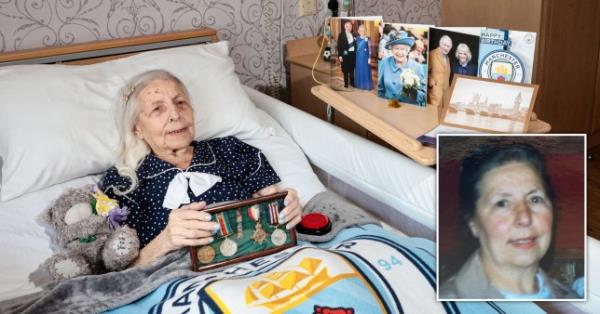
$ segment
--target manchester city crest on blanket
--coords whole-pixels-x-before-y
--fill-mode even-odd
[[[374,290],[378,289],[354,265],[335,253],[306,248],[298,251],[278,266],[273,269],[255,277],[240,279],[233,284],[229,281],[220,281],[208,285],[203,292],[210,299],[218,305],[224,305],[218,309],[226,313],[282,313],[286,312],[315,313],[323,314],[328,313],[354,313],[354,309],[359,309],[364,313],[366,309],[370,309],[375,306],[373,313],[384,313],[388,312],[380,295]],[[341,302],[339,296],[346,288],[353,291],[347,291],[349,297],[345,302]],[[299,305],[300,300],[310,299],[311,302]],[[344,308],[351,311],[336,311]]]
[[[160,303],[155,305],[153,312],[200,313],[241,313],[248,314],[271,313],[314,313],[318,314],[383,313],[444,313],[445,304],[435,301],[435,264],[425,265],[424,259],[434,260],[434,256],[422,250],[409,251],[409,247],[398,242],[404,240],[387,233],[375,231],[378,227],[367,225],[340,232],[334,240],[323,245],[329,249],[318,248],[309,242],[269,255],[239,263],[215,272],[204,272],[190,278],[176,281],[164,292],[154,296]]]
[[[212,215],[212,220],[218,223],[219,228],[215,236],[215,242],[202,246],[189,247],[194,271],[201,271],[274,253],[296,245],[296,234],[294,229],[288,231],[284,224],[279,224],[279,213],[284,207],[284,199],[288,192],[283,192],[269,196],[233,203],[211,208],[206,211]]]

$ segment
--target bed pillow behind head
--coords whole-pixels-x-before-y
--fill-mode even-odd
[[[3,161],[0,196],[0,200],[5,201],[26,193],[75,178],[104,171],[113,164],[117,153],[118,137],[112,112],[121,87],[132,77],[147,70],[164,69],[179,77],[187,86],[196,115],[196,136],[200,139],[233,135],[243,139],[260,128],[253,105],[244,91],[234,69],[227,41],[214,44],[188,46],[144,53],[121,59],[87,66],[43,65],[24,65],[0,67],[0,157]]]

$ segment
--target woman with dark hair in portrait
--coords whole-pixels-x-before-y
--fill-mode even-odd
[[[479,248],[471,255],[458,272],[448,279],[440,288],[440,298],[447,299],[547,299],[578,298],[575,294],[547,275],[540,266],[540,261],[548,254],[553,238],[555,213],[554,194],[547,172],[543,156],[536,148],[527,144],[498,144],[479,147],[462,161],[460,172],[459,187],[460,207],[465,224],[479,243]]]

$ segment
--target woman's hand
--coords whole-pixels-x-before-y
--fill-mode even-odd
[[[197,202],[181,206],[180,208],[172,210],[169,216],[167,225],[160,235],[165,242],[166,248],[170,251],[178,249],[185,246],[194,246],[205,245],[214,241],[213,234],[218,228],[218,224],[211,221],[212,216],[206,212],[200,211],[206,208],[206,202]]]
[[[172,210],[169,216],[167,225],[164,230],[144,247],[141,251],[137,259],[133,262],[132,266],[146,266],[151,264],[158,259],[171,251],[187,246],[196,246],[210,243],[215,239],[211,236],[218,228],[218,224],[211,221],[211,215],[201,211],[207,207],[205,202],[189,203],[177,209]]]
[[[281,225],[287,223],[286,228],[288,230],[296,226],[301,221],[302,217],[302,209],[298,197],[296,190],[291,188],[286,188],[283,190],[288,191],[288,193],[284,200],[285,208],[280,212],[279,217],[279,221]],[[272,185],[264,188],[260,190],[252,196],[256,197],[271,195],[281,191],[276,185]]]

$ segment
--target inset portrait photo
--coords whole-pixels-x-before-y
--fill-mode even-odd
[[[438,145],[438,300],[525,300],[534,301],[557,300],[585,300],[586,280],[585,252],[586,248],[586,180],[586,135],[446,135],[440,134],[437,139]]]

